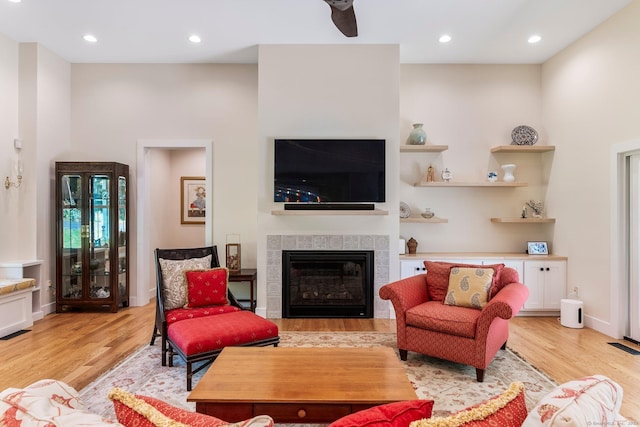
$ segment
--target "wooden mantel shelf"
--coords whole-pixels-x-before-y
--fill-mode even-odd
[[[270,214],[280,216],[286,215],[299,216],[328,216],[351,215],[381,216],[388,215],[388,211],[379,209],[372,210],[272,210]]]
[[[400,152],[442,152],[448,150],[448,145],[423,145],[400,145]]]
[[[499,218],[491,218],[491,222],[496,223],[554,223],[556,222],[555,218],[526,218],[516,217],[506,218],[503,217]]]
[[[541,145],[503,145],[501,146],[496,146],[491,148],[491,153],[541,153],[546,152],[555,151],[555,146]]]
[[[419,182],[414,185],[417,187],[523,187],[529,185],[524,182],[455,182],[435,181],[433,182]]]
[[[429,218],[417,217],[411,217],[407,218],[401,218],[400,221],[402,223],[448,223],[448,219],[444,218],[436,217]]]

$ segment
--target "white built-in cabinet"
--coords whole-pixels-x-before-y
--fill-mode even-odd
[[[425,254],[410,254],[400,255],[400,277],[404,278],[419,274],[427,273],[424,263],[425,260],[488,265],[500,263],[517,271],[522,283],[528,287],[530,294],[520,313],[522,315],[536,315],[557,314],[560,310],[560,300],[566,296],[566,276],[567,258],[553,255],[543,256],[512,254],[497,254],[493,253],[484,255],[480,253],[474,254]]]
[[[0,262],[0,279],[9,279],[30,278],[35,279],[36,286],[31,289],[32,298],[31,296],[30,301],[33,320],[41,320],[44,316],[41,305],[41,292],[42,288],[41,279],[41,268],[42,260],[20,260],[16,261]]]
[[[565,296],[566,278],[566,261],[527,261],[524,265],[524,275],[526,284],[529,289],[530,294],[524,306],[524,310],[560,310],[560,300]]]

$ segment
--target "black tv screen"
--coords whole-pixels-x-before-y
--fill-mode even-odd
[[[275,139],[274,174],[274,202],[312,202],[317,203],[366,202],[385,202],[385,140],[381,139]]]

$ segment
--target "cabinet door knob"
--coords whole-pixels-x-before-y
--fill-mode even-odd
[[[426,271],[426,267],[422,267],[422,271]]]
[[[307,417],[306,416],[306,411],[303,409],[299,409],[297,413],[298,417],[301,418]]]
[[[416,272],[417,271],[420,271],[420,267],[415,267]]]
[[[541,266],[540,271],[544,271],[544,268],[542,267]]]
[[[546,271],[550,271],[550,268],[548,267],[547,266]]]

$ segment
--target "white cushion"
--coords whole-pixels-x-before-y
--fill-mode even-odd
[[[527,427],[541,426],[548,427],[582,427],[599,425],[608,426],[628,425],[623,418],[618,414],[622,403],[623,391],[620,385],[605,376],[599,375],[594,375],[568,382],[559,386],[545,396],[530,412],[522,426]]]
[[[163,288],[164,310],[168,310],[185,307],[187,301],[187,283],[185,275],[185,271],[196,270],[202,270],[211,268],[211,254],[201,258],[191,258],[183,260],[172,260],[159,258],[163,281]]]
[[[121,424],[111,420],[105,419],[98,415],[87,412],[79,397],[78,392],[72,387],[60,381],[52,380],[41,380],[23,389],[9,388],[0,393],[0,425],[18,425],[22,427],[72,426],[93,426],[108,427],[121,426]]]

